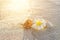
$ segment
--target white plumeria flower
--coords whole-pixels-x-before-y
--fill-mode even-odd
[[[32,28],[38,30],[42,30],[46,28],[47,26],[47,21],[46,21],[42,18],[38,16],[39,17],[35,17],[33,21],[34,23],[32,26]]]

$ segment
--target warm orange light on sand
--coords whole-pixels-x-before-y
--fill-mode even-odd
[[[31,1],[29,0],[2,0],[1,2],[0,0],[1,5],[0,3],[0,8],[1,14],[0,12],[1,18],[2,19],[8,17],[13,17],[18,16],[18,17],[22,16],[22,18],[24,14],[24,18],[26,16],[30,16],[28,15],[32,14],[31,3]]]

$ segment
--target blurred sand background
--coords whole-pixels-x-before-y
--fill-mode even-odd
[[[18,3],[19,5],[16,4],[16,6],[15,6],[15,2],[14,5],[13,4],[10,5],[10,4],[12,0],[0,0],[0,40],[22,40],[23,39],[23,30],[19,28],[17,24],[20,23],[21,21],[24,21],[22,19],[23,19],[28,16],[30,13],[32,16],[36,16],[37,15],[37,16],[43,16],[43,18],[45,18],[46,20],[49,20],[50,22],[52,22],[53,25],[53,27],[50,27],[50,25],[49,24],[47,30],[41,31],[40,32],[37,32],[38,33],[34,32],[34,34],[35,36],[34,36],[37,40],[60,40],[60,0],[32,0],[31,3],[28,8],[28,4],[25,5],[19,6],[20,5],[19,2]],[[23,9],[22,9],[22,6],[23,6]],[[19,9],[20,6],[21,8]],[[25,16],[23,17],[24,14]],[[16,9],[15,7],[17,7]],[[28,15],[25,14],[28,14]],[[33,10],[31,11],[31,10]],[[31,12],[33,12],[31,13]],[[16,2],[16,1],[15,1]],[[28,2],[29,3],[29,2]],[[12,5],[12,6],[11,6]],[[18,6],[19,6],[19,7]]]

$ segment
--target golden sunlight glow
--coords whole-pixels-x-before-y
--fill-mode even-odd
[[[0,15],[4,15],[0,17],[2,18],[0,19],[4,18],[11,17],[19,16],[18,17],[22,16],[21,19],[23,16],[24,14],[24,18],[26,14],[26,16],[30,16],[32,13],[31,4],[32,0],[2,0],[0,6],[0,11],[1,11]]]
[[[29,3],[29,1],[27,0],[11,0],[11,2],[5,7],[9,10],[12,10],[17,11],[25,9],[29,9],[30,8]]]

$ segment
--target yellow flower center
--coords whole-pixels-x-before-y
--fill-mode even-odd
[[[37,26],[39,26],[43,23],[39,20],[37,20],[36,23]]]

